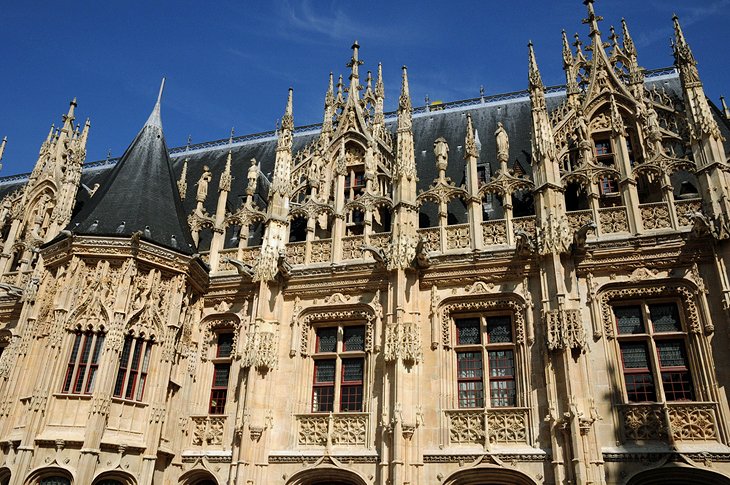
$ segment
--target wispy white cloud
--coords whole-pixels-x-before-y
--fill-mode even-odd
[[[709,17],[720,14],[727,14],[730,7],[730,0],[718,0],[711,3],[703,5],[691,4],[688,2],[675,2],[675,6],[674,11],[680,16],[680,20],[683,27],[688,27]],[[661,28],[649,31],[645,31],[636,36],[636,43],[641,47],[649,46],[659,41],[666,41],[668,44],[670,38],[673,34],[673,27],[668,20],[666,26]],[[667,7],[667,2],[652,1],[652,7],[665,10]]]

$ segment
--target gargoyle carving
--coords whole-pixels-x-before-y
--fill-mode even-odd
[[[589,230],[595,233],[597,226],[595,222],[591,220],[582,226],[574,233],[573,246],[573,252],[579,254],[584,254],[586,250],[586,243]]]
[[[253,277],[254,273],[253,267],[244,262],[237,259],[231,258],[225,257],[227,258],[222,258],[221,262],[225,263],[229,263],[234,266],[237,270],[240,276],[248,276]]]
[[[536,250],[535,245],[531,238],[529,234],[524,231],[518,228],[514,233],[516,245],[516,253],[518,256],[525,257],[532,255]]]
[[[364,244],[360,246],[361,251],[370,253],[376,261],[383,264],[387,264],[387,258],[383,250],[383,249],[372,246],[370,245]]]
[[[292,266],[286,259],[286,252],[280,249],[279,254],[277,261],[277,267],[280,275],[285,279],[290,278],[292,270]]]
[[[416,255],[414,259],[414,264],[416,268],[422,269],[426,269],[430,267],[431,263],[430,259],[426,245],[426,238],[420,238],[416,246]]]

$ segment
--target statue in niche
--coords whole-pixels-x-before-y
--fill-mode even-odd
[[[320,166],[319,159],[316,155],[310,163],[307,172],[307,178],[308,184],[310,188],[318,188],[320,181]]]
[[[509,157],[509,139],[508,135],[501,122],[498,122],[497,127],[495,134],[497,154],[497,160],[500,162],[506,162]]]
[[[445,171],[448,166],[448,155],[449,149],[448,145],[446,141],[443,137],[439,137],[434,143],[434,154],[436,158],[436,163],[438,171]]]
[[[250,162],[250,166],[248,170],[247,175],[248,183],[246,192],[248,195],[252,195],[256,192],[258,175],[259,171],[256,159],[252,158]]]
[[[197,185],[196,202],[204,202],[207,196],[209,182],[212,180],[212,173],[207,165],[203,167],[203,172],[199,180],[196,185]]]

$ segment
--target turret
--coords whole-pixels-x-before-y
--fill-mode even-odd
[[[393,169],[394,199],[395,204],[405,203],[414,204],[416,193],[416,174],[414,145],[412,129],[412,107],[406,66],[402,67],[402,83],[398,109],[397,134],[397,154]]]

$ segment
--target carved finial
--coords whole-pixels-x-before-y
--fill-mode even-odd
[[[634,42],[629,32],[626,21],[622,18],[621,22],[622,24],[623,48],[627,55],[632,56],[636,56],[637,54]]]
[[[337,92],[335,100],[336,105],[340,106],[344,103],[343,92],[343,88],[342,75],[340,75],[338,79],[337,88]]]
[[[680,70],[682,81],[685,86],[690,85],[700,85],[699,74],[697,68],[697,63],[689,46],[685,39],[679,20],[676,14],[673,17],[675,36],[673,47],[674,49],[675,64]]]
[[[596,16],[594,9],[594,0],[584,0],[583,4],[587,6],[588,17],[582,21],[585,24],[590,24],[590,36],[600,36],[600,32],[598,28],[598,22],[603,20],[603,17],[599,16]],[[600,43],[596,43],[596,45],[600,45]]]
[[[474,158],[478,158],[479,153],[477,149],[475,137],[475,131],[473,127],[472,119],[471,114],[467,114],[466,125],[465,145],[464,154],[464,159]]]
[[[723,108],[723,112],[726,119],[730,120],[730,111],[726,103],[724,95],[720,97],[722,108]]]
[[[480,85],[479,91],[480,95],[480,98],[483,100],[485,96],[485,90],[484,85]]]
[[[611,124],[612,130],[614,135],[620,135],[625,136],[625,125],[622,117],[619,111],[615,98],[613,94],[611,94],[610,101],[610,106]]]
[[[410,113],[412,109],[407,72],[407,67],[404,65],[402,68],[402,82],[401,93],[399,99],[399,112],[406,112]]]
[[[185,198],[187,187],[187,183],[188,157],[184,161],[183,167],[181,173],[180,178],[177,184],[178,189],[181,200],[184,200]]]
[[[223,191],[230,192],[231,188],[232,180],[231,172],[232,154],[232,148],[229,148],[225,166],[220,178],[219,183],[219,192]],[[229,147],[232,143],[234,131],[232,127],[229,142]]]
[[[529,66],[529,71],[528,78],[531,88],[535,88],[542,89],[543,85],[540,74],[536,59],[532,42],[530,41],[528,44]]]
[[[284,115],[281,121],[281,130],[293,130],[293,88],[290,87],[288,91],[288,97]]]
[[[80,141],[81,145],[85,147],[87,142],[91,124],[89,118],[87,118],[85,122],[84,127],[81,133],[80,137]]]
[[[609,29],[610,31],[609,39],[611,40],[612,45],[614,48],[618,47],[618,36],[615,31],[615,29],[613,25],[611,25]]]
[[[353,54],[351,59],[346,66],[351,68],[351,74],[349,78],[351,81],[351,86],[358,86],[359,73],[358,68],[364,63],[359,58],[359,45],[356,39],[352,46]]]
[[[574,39],[573,46],[575,47],[576,51],[576,56],[578,56],[582,55],[582,42],[578,33],[574,33]]]
[[[229,146],[232,145],[235,132],[235,128],[233,127],[231,127],[229,139]]]
[[[186,148],[185,152],[189,151],[191,143],[191,141],[192,137],[190,133],[187,138]]]
[[[69,109],[66,115],[63,116],[63,120],[66,122],[70,121],[72,125],[72,123],[75,118],[74,111],[75,113],[75,109],[77,106],[77,99],[75,96],[72,101],[70,103]]]
[[[382,63],[379,63],[378,66],[377,77],[375,91],[375,95],[380,98],[384,98],[384,88],[382,72]]]
[[[56,125],[52,124],[47,137],[46,141],[47,143],[51,143],[53,139],[53,137],[55,130],[55,126]]]
[[[567,35],[565,30],[562,31],[563,51],[563,55],[564,67],[572,65],[573,61],[573,53],[568,40]]]
[[[5,149],[7,142],[7,136],[4,136],[1,143],[0,144],[0,161],[2,160]],[[0,171],[2,168],[2,164],[0,164]]]
[[[329,80],[328,87],[325,98],[325,107],[331,106],[334,102],[334,93],[333,74],[331,71],[329,74]]]
[[[372,92],[372,73],[369,69],[367,72],[366,81],[366,91],[370,93]]]

